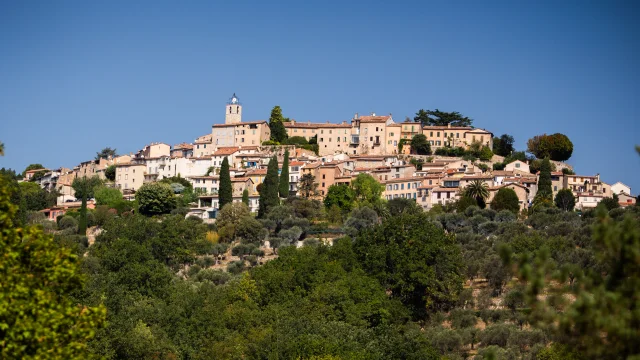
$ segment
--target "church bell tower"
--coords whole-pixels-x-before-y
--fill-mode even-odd
[[[235,93],[229,100],[226,105],[225,124],[233,124],[241,122],[242,110],[242,106],[239,101]]]

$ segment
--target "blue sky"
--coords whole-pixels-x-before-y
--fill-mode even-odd
[[[0,166],[22,170],[30,163],[41,163],[48,167],[72,166],[91,158],[104,146],[116,147],[120,153],[134,152],[150,142],[180,143],[210,132],[211,124],[224,122],[224,104],[234,91],[243,103],[244,120],[267,119],[273,105],[281,105],[285,116],[299,120],[336,122],[349,119],[356,113],[392,114],[398,122],[422,108],[459,111],[475,120],[473,124],[499,134],[507,133],[515,136],[517,148],[524,149],[527,139],[537,134],[561,132],[569,135],[575,147],[571,162],[580,174],[601,174],[604,182],[624,181],[637,194],[640,190],[640,179],[636,170],[640,162],[633,145],[640,144],[640,24],[640,3],[632,1],[503,1],[371,1],[364,3],[333,1],[250,2],[244,1],[118,1],[100,2],[0,1],[0,137],[7,149]]]

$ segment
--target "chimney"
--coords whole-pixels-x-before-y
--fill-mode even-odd
[[[451,128],[451,123],[448,123],[447,126],[449,128]]]
[[[292,125],[295,125],[295,119],[291,119],[290,122]]]

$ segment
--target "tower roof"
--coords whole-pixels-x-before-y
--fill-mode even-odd
[[[229,100],[228,103],[228,104],[233,105],[240,105],[239,99],[238,98],[234,92],[232,96]]]

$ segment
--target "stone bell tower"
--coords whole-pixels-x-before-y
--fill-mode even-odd
[[[233,124],[241,122],[242,110],[242,106],[239,101],[235,93],[229,100],[226,105],[225,124]]]

